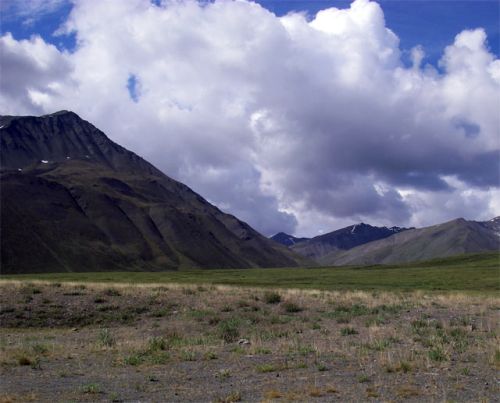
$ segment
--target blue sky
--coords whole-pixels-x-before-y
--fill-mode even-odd
[[[485,28],[491,53],[500,56],[500,2],[495,0],[379,0],[385,15],[386,25],[396,33],[400,40],[400,47],[403,52],[403,61],[407,62],[409,58],[408,50],[417,45],[422,45],[426,53],[425,63],[430,63],[436,66],[444,48],[452,42],[454,37],[464,29]],[[72,7],[70,2],[54,0],[55,6],[47,11],[39,10],[31,17],[24,12],[20,14],[16,8],[23,2],[5,0],[1,9],[2,15],[0,27],[0,33],[11,32],[16,39],[25,39],[34,34],[40,35],[45,41],[55,44],[59,49],[73,50],[75,45],[74,35],[55,36],[53,34],[69,15]],[[312,17],[320,10],[331,7],[348,8],[351,2],[347,0],[256,0],[264,7],[279,16],[295,11],[305,12]]]

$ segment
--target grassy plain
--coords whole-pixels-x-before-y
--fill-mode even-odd
[[[0,402],[35,401],[209,401],[213,402],[350,401],[495,401],[500,391],[496,376],[500,367],[498,321],[500,308],[498,255],[476,255],[397,267],[189,271],[170,273],[112,273],[62,274],[3,277],[0,286]]]
[[[437,291],[460,291],[478,293],[494,293],[500,291],[500,253],[485,253],[433,260],[421,263],[390,266],[347,267],[290,268],[223,270],[212,269],[159,272],[110,272],[88,273],[56,273],[1,276],[5,280],[26,280],[73,282],[118,283],[156,283],[211,284],[258,287],[271,287],[328,290],[365,290],[410,291],[414,290]]]

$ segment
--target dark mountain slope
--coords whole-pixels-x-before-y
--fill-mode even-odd
[[[325,265],[359,265],[405,263],[470,253],[500,250],[500,237],[490,228],[494,226],[494,220],[485,223],[481,222],[467,221],[461,218],[443,224],[401,232],[390,237],[365,244],[346,251],[335,251],[322,257],[319,262]]]
[[[363,244],[376,240],[385,238],[406,230],[406,228],[393,227],[389,228],[385,227],[377,227],[362,223],[360,223],[325,234],[315,237],[305,242],[298,243],[291,246],[292,250],[308,258],[317,260],[330,253],[341,250],[348,250],[357,246]]]
[[[38,117],[0,116],[1,197],[1,273],[65,271],[132,270],[160,270],[186,267],[231,268],[286,266],[304,265],[310,262],[266,238],[233,216],[224,213],[182,184],[168,177],[143,159],[113,142],[92,125],[71,112],[62,111],[55,114]]]

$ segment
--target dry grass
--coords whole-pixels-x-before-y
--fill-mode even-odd
[[[205,285],[147,284],[55,284],[44,282],[10,282],[1,284],[0,368],[6,389],[2,401],[15,401],[35,390],[37,399],[47,400],[56,395],[69,400],[85,400],[91,394],[81,392],[81,385],[100,385],[98,398],[107,399],[118,394],[117,399],[134,400],[149,399],[233,401],[309,400],[333,395],[342,400],[382,399],[393,400],[416,398],[423,400],[479,400],[495,396],[495,374],[500,362],[498,346],[498,298],[454,294],[430,295],[420,292],[410,293],[271,290],[280,295],[280,302],[266,303],[266,291],[256,288]],[[43,386],[40,375],[54,380],[50,390]],[[486,388],[476,380],[484,379],[491,385]],[[286,309],[287,302],[301,309]]]

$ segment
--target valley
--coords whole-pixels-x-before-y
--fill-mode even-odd
[[[231,214],[227,214],[184,185],[167,176],[139,156],[111,141],[105,134],[70,111],[35,117],[0,116],[1,170],[0,385],[0,402],[106,401],[233,402],[308,401],[492,401],[499,392],[495,375],[500,366],[498,320],[500,283],[499,218],[484,222],[459,219],[425,228],[376,227],[362,222],[312,238],[298,238],[280,232],[270,240]]]

